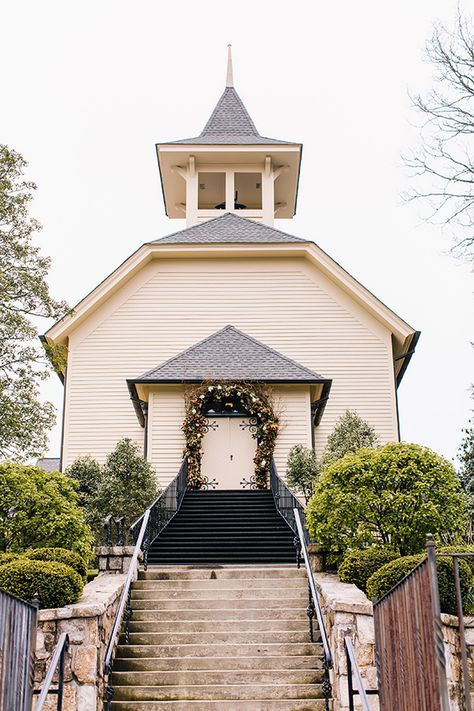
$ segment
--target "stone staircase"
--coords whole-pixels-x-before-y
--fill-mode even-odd
[[[118,647],[113,672],[114,695],[112,705],[113,711],[158,711],[164,709],[175,711],[324,711],[325,703],[322,697],[323,663],[322,644],[310,642],[306,609],[308,600],[306,573],[292,565],[211,565],[207,566],[173,566],[148,569],[140,574],[132,589],[133,614],[128,645],[122,640]],[[320,639],[316,628],[315,641]]]

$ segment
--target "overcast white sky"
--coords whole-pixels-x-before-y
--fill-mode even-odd
[[[407,91],[428,89],[432,70],[423,60],[423,48],[436,18],[451,24],[458,0],[399,0],[395,3],[370,0],[329,2],[221,1],[180,2],[104,0],[3,0],[0,10],[2,78],[0,124],[0,140],[21,152],[29,162],[29,175],[39,185],[33,211],[44,227],[38,238],[44,252],[53,258],[50,281],[53,294],[74,304],[142,243],[184,227],[184,222],[165,218],[154,148],[154,143],[198,134],[224,88],[226,44],[233,43],[235,85],[261,134],[304,142],[297,218],[277,221],[277,227],[315,241],[382,300],[423,334],[399,391],[402,438],[425,444],[450,458],[455,455],[471,406],[468,388],[473,379],[474,341],[473,272],[447,255],[449,236],[421,221],[421,207],[401,204],[400,193],[408,184],[399,156],[417,141]],[[61,409],[62,388],[54,376],[43,391]],[[51,435],[51,456],[59,453],[59,426]]]

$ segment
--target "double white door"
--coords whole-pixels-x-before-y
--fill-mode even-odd
[[[207,431],[203,439],[203,452],[201,469],[203,476],[207,478],[209,482],[215,481],[215,488],[222,489],[240,489],[242,480],[250,480],[254,473],[255,466],[253,461],[256,451],[256,439],[251,435],[255,430],[254,420],[247,417],[209,417],[207,421]]]

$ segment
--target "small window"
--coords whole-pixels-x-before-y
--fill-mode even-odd
[[[225,209],[225,173],[221,173],[199,172],[198,177],[198,209]]]
[[[260,173],[235,173],[235,202],[234,209],[262,209],[262,177]]]

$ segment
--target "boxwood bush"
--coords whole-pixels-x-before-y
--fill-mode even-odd
[[[341,581],[347,583],[352,583],[365,592],[367,581],[377,570],[387,563],[399,558],[399,553],[387,549],[374,547],[363,550],[356,550],[352,551],[346,555],[338,570],[338,574]]]
[[[24,557],[31,560],[50,561],[62,563],[71,567],[82,577],[83,581],[85,581],[87,577],[87,565],[83,558],[78,554],[69,550],[61,548],[38,548],[25,553]]]
[[[0,566],[2,566],[13,561],[18,559],[20,556],[19,554],[9,553],[0,553]]]
[[[436,553],[469,553],[474,554],[474,545],[452,545],[450,546],[443,546],[436,549]],[[463,559],[470,567],[474,575],[474,555],[471,557]]]
[[[395,560],[384,565],[367,580],[367,596],[372,599],[379,599],[388,592],[424,559],[424,554],[406,556]],[[452,614],[456,613],[456,601],[454,583],[453,562],[448,558],[437,558],[437,569],[441,611]],[[463,599],[467,599],[472,583],[472,573],[468,564],[460,559],[459,566],[461,592]]]
[[[83,582],[81,576],[69,566],[62,563],[45,561],[38,561],[21,558],[0,567],[0,587],[23,600],[30,602],[37,593],[41,608],[47,608],[60,607],[77,601],[83,589]]]

